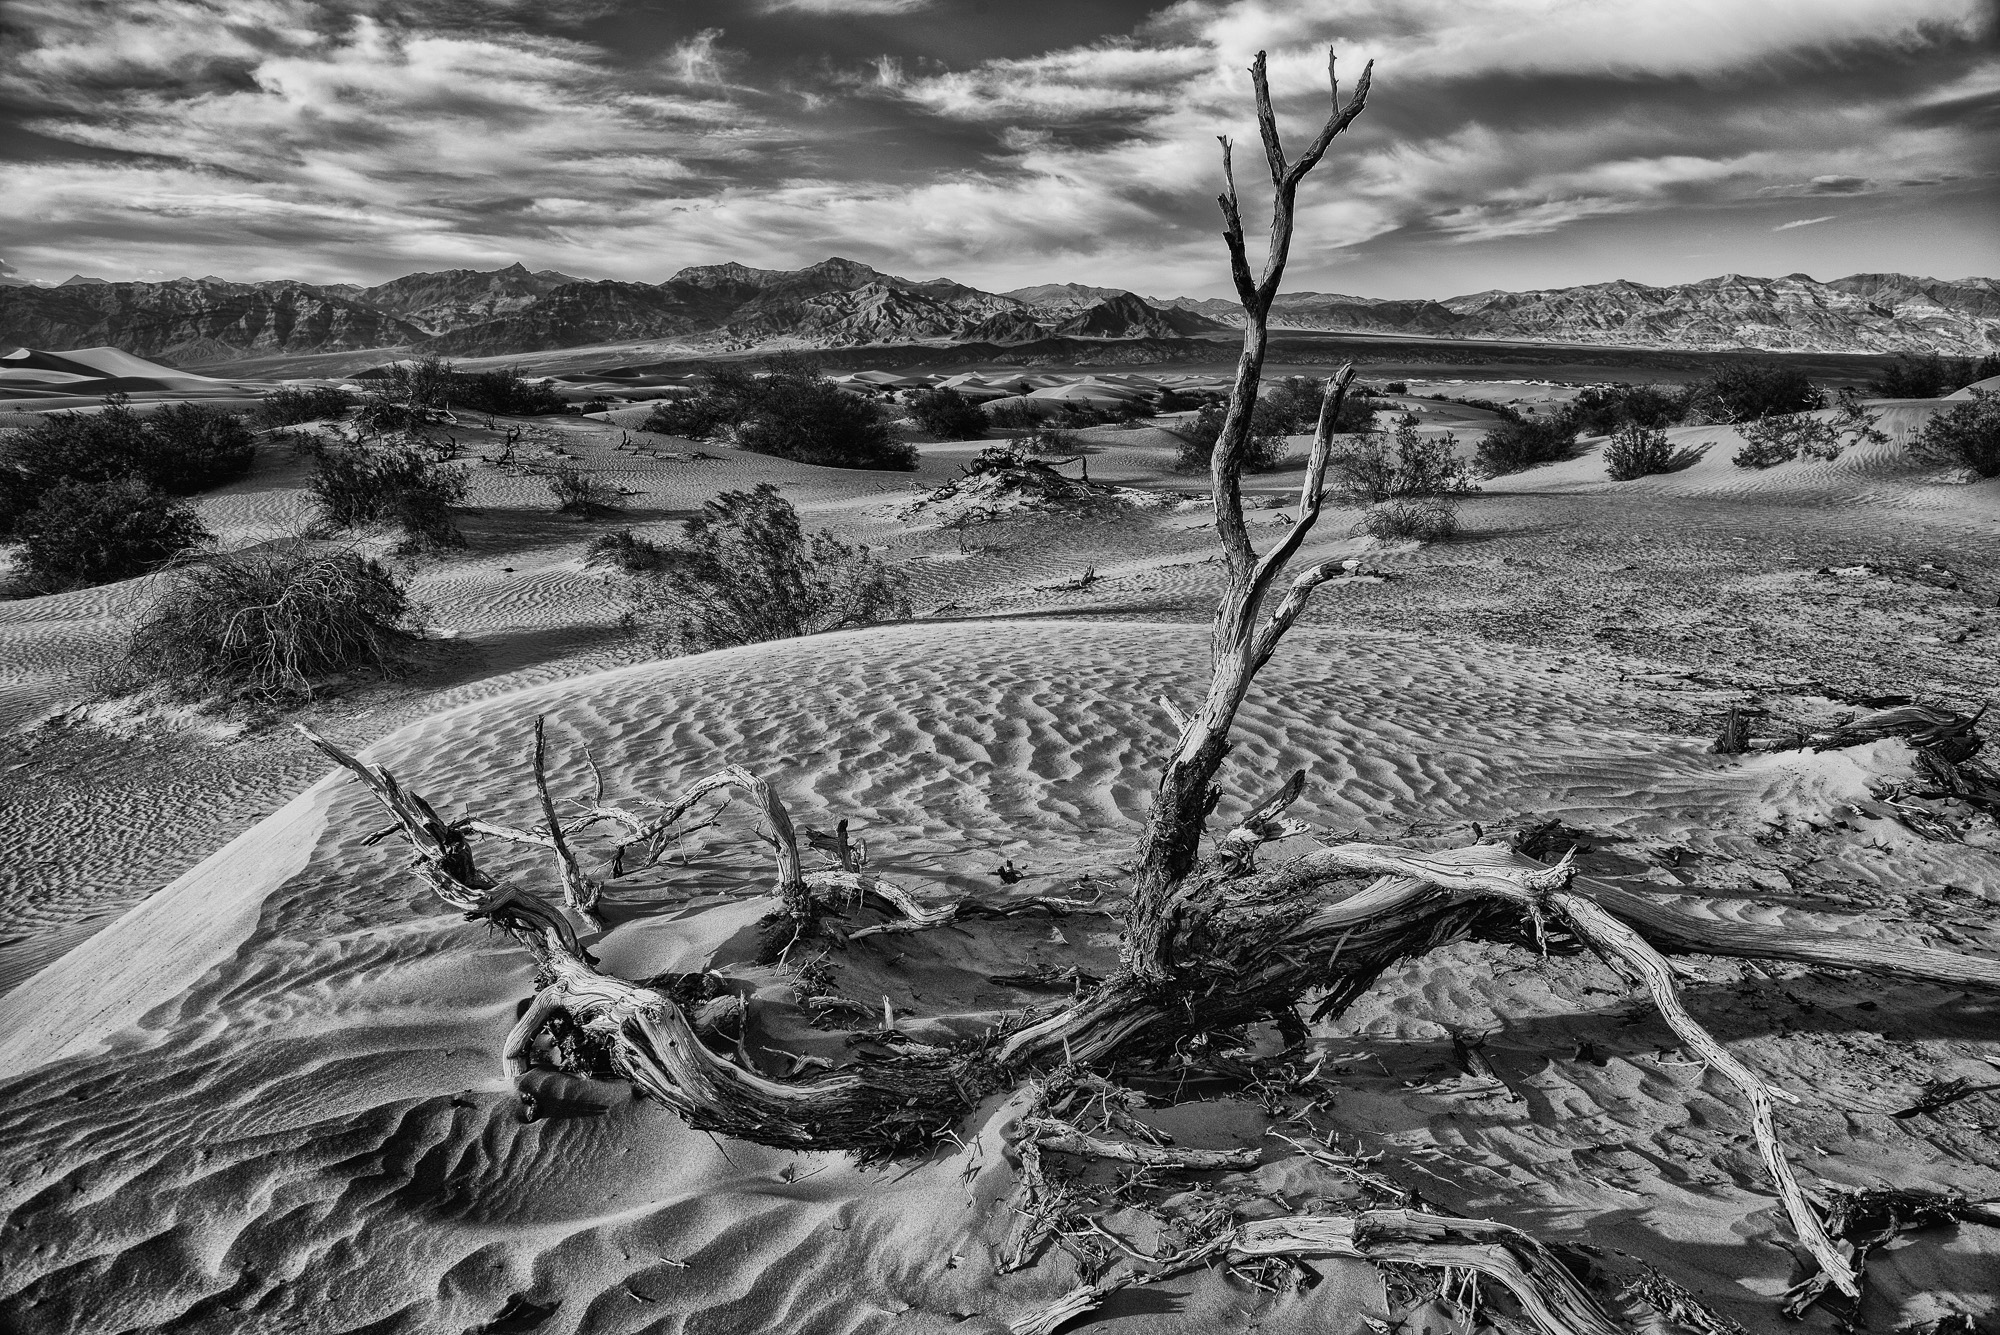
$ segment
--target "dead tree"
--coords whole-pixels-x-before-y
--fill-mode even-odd
[[[727,789],[750,797],[775,858],[772,956],[867,912],[883,921],[843,933],[845,940],[1024,912],[1104,912],[1103,901],[1073,897],[929,903],[866,871],[834,837],[835,868],[806,871],[790,819],[768,785],[733,766],[671,798],[609,807],[599,785],[568,830],[547,785],[538,725],[534,769],[544,827],[525,831],[476,820],[449,822],[387,772],[308,732],[317,745],[370,786],[412,845],[418,872],[446,904],[507,931],[536,960],[536,994],[502,1050],[503,1068],[518,1080],[537,1059],[539,1036],[553,1024],[595,1046],[600,1061],[695,1127],[773,1146],[883,1158],[937,1147],[987,1094],[1056,1078],[1089,1082],[1104,1116],[1093,1129],[1041,1112],[1024,1119],[1015,1150],[1030,1184],[1045,1153],[1227,1169],[1241,1158],[1166,1151],[1126,1136],[1135,1123],[1115,1108],[1119,1064],[1241,1026],[1286,1018],[1311,993],[1322,1017],[1339,1014],[1394,964],[1473,937],[1555,952],[1592,949],[1644,988],[1681,1041],[1740,1091],[1764,1163],[1803,1254],[1799,1304],[1827,1289],[1856,1295],[1864,1252],[1841,1240],[1794,1178],[1774,1123],[1774,1090],[1706,1032],[1684,1007],[1670,954],[1693,953],[1794,962],[1968,988],[2000,990],[2000,962],[1867,936],[1835,921],[1816,932],[1700,914],[1577,872],[1573,852],[1552,862],[1499,842],[1443,851],[1337,841],[1272,867],[1258,866],[1262,846],[1308,829],[1284,814],[1302,793],[1303,776],[1290,777],[1200,855],[1235,717],[1252,683],[1336,563],[1289,571],[1319,519],[1334,425],[1354,372],[1343,367],[1327,389],[1293,525],[1270,551],[1256,552],[1242,513],[1239,482],[1265,350],[1268,315],[1286,264],[1298,185],[1367,102],[1368,74],[1344,104],[1335,89],[1325,126],[1296,161],[1283,152],[1260,53],[1252,70],[1258,120],[1277,200],[1261,278],[1251,273],[1233,183],[1222,197],[1225,237],[1247,324],[1229,410],[1210,463],[1226,580],[1213,628],[1208,690],[1191,710],[1163,702],[1179,722],[1123,903],[1120,966],[1101,980],[1075,974],[1072,998],[1031,1010],[976,1042],[933,1047],[903,1040],[893,1055],[800,1078],[775,1079],[708,1041],[673,987],[640,985],[601,972],[571,917],[590,924],[603,888],[578,862],[574,836],[600,822],[621,830],[613,873],[627,847],[660,848],[707,794]],[[1622,1327],[1584,1286],[1531,1237],[1494,1222],[1451,1218],[1400,1199],[1398,1208],[1245,1222],[1219,1206],[1177,1251],[1121,1260],[1053,1307],[1021,1317],[1016,1330],[1048,1331],[1122,1287],[1200,1266],[1297,1255],[1350,1256],[1473,1270],[1515,1294],[1528,1321],[1549,1335],[1599,1335]],[[479,870],[473,839],[495,837],[546,848],[553,857],[563,908]]]

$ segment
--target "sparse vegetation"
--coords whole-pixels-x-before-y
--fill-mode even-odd
[[[738,448],[808,463],[845,468],[912,470],[918,465],[915,447],[895,437],[879,404],[832,384],[812,361],[796,355],[771,358],[763,375],[757,377],[735,367],[714,368],[705,375],[702,388],[693,396],[659,403],[641,429],[701,439],[729,429]]]
[[[1928,421],[1912,444],[1911,453],[1922,462],[1969,469],[1980,477],[2000,477],[2000,394],[1974,389],[1971,397],[1935,415]]]
[[[587,545],[585,563],[587,567],[610,567],[629,575],[655,573],[664,567],[672,550],[645,536],[625,529],[594,536]]]
[[[604,555],[621,564],[635,555],[642,563],[627,584],[640,619],[652,625],[666,647],[688,653],[804,635],[906,615],[903,574],[866,551],[822,533],[807,536],[793,507],[767,482],[749,491],[727,491],[707,503],[684,527],[684,542],[649,554],[646,541],[628,535],[601,548]]]
[[[230,693],[265,700],[294,701],[308,698],[330,679],[362,670],[392,676],[403,670],[415,636],[410,605],[401,582],[382,564],[347,550],[321,550],[301,539],[215,556],[182,567],[144,615],[128,646],[127,667],[140,679],[160,683],[182,694]]]
[[[984,436],[991,427],[988,419],[975,403],[949,387],[921,391],[911,396],[908,405],[911,417],[918,427],[939,440],[973,440]]]
[[[1585,387],[1563,408],[1562,415],[1566,423],[1583,435],[1608,435],[1628,424],[1655,429],[1679,423],[1687,411],[1687,394],[1682,390],[1649,385],[1619,385]]]
[[[157,491],[137,476],[103,480],[62,479],[46,490],[28,512],[16,521],[14,535],[21,545],[20,583],[28,593],[49,593],[103,584],[148,573],[180,554],[212,539],[189,505]]]
[[[1806,413],[1772,415],[1744,425],[1740,430],[1746,443],[1732,458],[1733,465],[1761,470],[1803,456],[1829,462],[1838,458],[1849,444],[1885,443],[1889,437],[1875,426],[1877,418],[1862,407],[1858,393],[1843,389],[1834,416],[1829,419]]]
[[[1455,536],[1459,528],[1455,498],[1446,496],[1386,500],[1370,507],[1352,531],[1385,540],[1443,541]]]
[[[1392,437],[1380,432],[1368,432],[1344,447],[1334,449],[1329,458],[1328,489],[1352,502],[1374,505],[1394,499],[1452,499],[1474,490],[1465,462],[1458,458],[1450,437],[1425,437],[1414,425],[1400,426]]]
[[[513,367],[483,372],[459,372],[450,361],[432,357],[395,363],[370,376],[371,389],[361,404],[359,419],[366,429],[378,433],[415,428],[449,420],[455,410],[504,415],[544,415],[566,412],[567,402],[545,382],[525,380]]]
[[[1683,470],[1699,460],[1707,447],[1675,447],[1664,431],[1634,423],[1625,424],[1614,431],[1604,451],[1608,474],[1614,480],[1625,481]]]
[[[259,417],[264,425],[272,427],[290,426],[308,422],[339,419],[359,402],[354,395],[337,386],[287,386],[274,391],[263,399],[259,406]]]
[[[468,482],[462,469],[451,467],[408,445],[367,446],[339,445],[317,449],[315,469],[308,483],[324,524],[335,529],[352,529],[391,523],[404,531],[404,550],[426,551],[462,547],[464,542],[451,513],[464,499]]]
[[[1736,423],[1754,421],[1770,416],[1808,412],[1825,405],[1825,397],[1802,369],[1773,362],[1755,361],[1731,364],[1688,387],[1680,421],[1690,423]]]
[[[1577,426],[1565,417],[1522,417],[1517,415],[1487,433],[1476,446],[1475,465],[1484,477],[1490,478],[1522,472],[1528,469],[1573,458],[1578,454]]]
[[[627,498],[617,485],[592,474],[576,464],[560,463],[549,469],[545,477],[558,512],[588,518],[614,513],[624,508]]]
[[[1295,410],[1291,401],[1272,402],[1261,398],[1252,410],[1251,434],[1243,468],[1251,472],[1268,472],[1281,468],[1287,455],[1286,436],[1294,434]],[[1180,441],[1173,467],[1176,471],[1190,473],[1206,471],[1210,466],[1211,452],[1220,436],[1227,413],[1226,403],[1212,402],[1203,406],[1189,424],[1171,431]]]
[[[46,413],[0,448],[0,538],[5,538],[51,489],[62,483],[101,484],[135,477],[144,487],[171,495],[188,495],[230,482],[246,474],[254,458],[255,437],[239,416],[203,404],[172,404],[144,418],[132,411],[122,396],[113,396],[101,411]]]
[[[1958,357],[1899,355],[1872,388],[1873,395],[1886,398],[1932,398],[1945,396],[1982,380],[2000,375],[2000,354],[1988,354],[1980,358]]]

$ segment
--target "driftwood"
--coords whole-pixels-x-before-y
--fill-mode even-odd
[[[1060,1191],[1042,1176],[1043,1153],[1115,1159],[1149,1172],[1241,1172],[1255,1153],[1174,1148],[1131,1113],[1136,1096],[1110,1082],[1114,1069],[1255,1023],[1298,1024],[1297,1006],[1315,996],[1320,1018],[1340,1013],[1394,964],[1473,937],[1547,953],[1594,949],[1642,986],[1683,1043],[1736,1089],[1809,1274],[1798,1292],[1858,1294],[1867,1251],[1838,1207],[1827,1215],[1798,1186],[1777,1133],[1772,1089],[1688,1014],[1669,956],[1688,952],[1794,962],[1979,990],[2000,990],[2000,962],[1868,934],[1858,920],[1826,920],[1815,930],[1745,921],[1578,873],[1575,850],[1487,843],[1448,851],[1336,841],[1268,868],[1257,865],[1266,844],[1315,832],[1285,814],[1304,792],[1305,775],[1294,775],[1202,850],[1234,719],[1252,683],[1338,562],[1290,570],[1320,516],[1335,423],[1354,376],[1350,366],[1329,379],[1293,524],[1269,552],[1253,548],[1239,490],[1271,308],[1286,264],[1298,184],[1366,104],[1369,74],[1344,103],[1335,84],[1326,126],[1296,161],[1281,145],[1261,53],[1252,69],[1259,126],[1275,192],[1270,248],[1261,275],[1251,274],[1225,139],[1224,236],[1247,322],[1231,400],[1209,467],[1226,583],[1212,630],[1209,686],[1192,708],[1166,702],[1178,726],[1120,903],[1050,897],[930,903],[869,872],[842,832],[806,836],[837,865],[807,873],[790,816],[770,786],[745,768],[727,767],[671,799],[607,804],[601,778],[567,830],[549,793],[539,722],[533,768],[544,827],[523,831],[473,818],[451,824],[386,771],[307,731],[307,736],[374,791],[414,850],[416,872],[447,905],[507,932],[536,962],[536,993],[501,1049],[502,1068],[519,1083],[534,1073],[552,1028],[595,1046],[594,1058],[695,1127],[786,1149],[847,1151],[871,1161],[954,1142],[960,1122],[988,1095],[1027,1083],[1040,1087],[1013,1143],[1044,1234]],[[573,840],[599,823],[620,832],[614,875],[626,848],[646,847],[650,865],[712,794],[742,794],[758,812],[774,861],[767,958],[802,971],[792,947],[815,940],[836,948],[885,932],[912,933],[1022,912],[1123,914],[1119,965],[1102,979],[1070,974],[1070,997],[1024,1011],[976,1040],[929,1047],[897,1033],[893,1014],[856,1040],[894,1052],[783,1080],[759,1073],[673,991],[604,975],[577,932],[599,910],[601,886],[585,874]],[[1020,1318],[1014,1330],[1050,1332],[1119,1289],[1210,1264],[1251,1265],[1282,1257],[1339,1256],[1471,1271],[1508,1290],[1546,1335],[1606,1335],[1621,1328],[1558,1257],[1516,1228],[1433,1212],[1389,1188],[1398,1208],[1243,1220],[1218,1204],[1167,1251],[1143,1255],[1087,1215],[1082,1227],[1137,1264],[1101,1271],[1058,1303]],[[1975,722],[1913,707],[1865,719],[1824,740],[1836,746],[1895,734],[1963,764]],[[472,837],[498,837],[547,849],[562,893],[560,907],[479,871]],[[1382,1180],[1292,1141],[1299,1151],[1379,1192]],[[1664,1282],[1635,1290],[1694,1311],[1684,1291]],[[887,919],[836,935],[830,921],[867,910]]]

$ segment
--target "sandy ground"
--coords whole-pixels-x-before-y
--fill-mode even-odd
[[[601,1115],[520,1124],[497,1068],[497,1048],[530,984],[522,959],[427,896],[361,794],[280,727],[78,710],[148,592],[144,582],[0,605],[0,987],[0,1093],[8,1108],[0,1209],[0,1327],[25,1331],[992,1331],[1076,1280],[1066,1257],[999,1279],[991,1262],[1007,1230],[1004,1103],[973,1119],[962,1151],[887,1170],[715,1141],[616,1090]],[[1588,832],[1586,866],[1760,916],[1868,910],[1886,939],[1940,935],[1966,949],[2000,950],[2000,840],[1939,843],[1854,812],[1873,784],[1908,773],[1907,749],[1715,758],[1705,742],[1731,703],[1822,722],[1843,708],[1828,692],[1899,693],[1975,708],[2000,688],[2000,481],[1958,486],[1910,466],[1901,448],[1930,405],[1888,407],[1889,446],[1753,474],[1730,467],[1731,432],[1686,429],[1713,449],[1685,473],[1611,484],[1596,455],[1494,482],[1464,504],[1465,536],[1427,547],[1347,537],[1354,513],[1331,514],[1303,558],[1356,557],[1259,682],[1226,777],[1233,804],[1308,765],[1307,819],[1381,834],[1546,813]],[[477,460],[494,442],[473,431],[468,550],[411,568],[437,636],[416,677],[342,690],[305,713],[452,811],[529,824],[528,727],[549,717],[559,791],[581,790],[587,747],[617,794],[655,794],[727,762],[770,774],[801,824],[853,820],[882,871],[925,893],[1005,893],[993,871],[1010,859],[1038,883],[1126,857],[1170,726],[1155,697],[1195,697],[1217,572],[1199,504],[1014,516],[959,537],[897,516],[980,447],[926,444],[919,475],[828,471],[571,420],[538,423],[534,438],[641,492],[625,522],[661,536],[716,491],[770,479],[808,516],[910,565],[917,622],[662,662],[619,626],[620,606],[581,557],[591,526],[553,515],[542,483]],[[1314,1042],[1328,1062],[1331,1128],[1443,1205],[1644,1258],[1753,1330],[1772,1329],[1792,1258],[1730,1090],[1679,1055],[1672,1035],[1600,964],[1463,945],[1399,969]],[[1975,1096],[1933,1118],[1891,1119],[1928,1079],[1986,1074],[1999,1053],[1990,998],[1697,960],[1690,1004],[1749,1064],[1804,1100],[1780,1116],[1808,1186],[1905,1184],[2000,1196],[2000,1100]],[[841,995],[962,1033],[1044,998],[992,980],[1047,964],[1103,965],[1116,943],[1100,918],[865,940],[830,962]],[[749,940],[765,872],[747,822],[730,817],[657,872],[616,882],[616,925],[596,949],[625,976],[705,964],[762,998],[776,993]],[[1330,1263],[1318,1288],[1277,1297],[1206,1274],[1121,1297],[1090,1329],[1357,1331],[1384,1311],[1371,1269]],[[1868,1316],[1877,1329],[2000,1304],[2000,1234],[1968,1225],[1877,1256]],[[305,518],[300,463],[273,447],[246,481],[201,500],[204,518],[232,545],[287,532]],[[1160,429],[1088,431],[1092,479],[1190,493]],[[1211,1098],[1163,1115],[1196,1144],[1264,1144],[1255,1104]],[[1453,1081],[1451,1032],[1481,1030],[1506,1090]],[[1294,1198],[1334,1189],[1273,1152],[1259,1182]],[[493,870],[540,883],[545,867],[493,852]],[[769,1047],[805,1041],[774,1000]],[[488,1326],[518,1293],[549,1313]],[[1253,480],[1274,501],[1298,482],[1297,469]],[[1253,513],[1263,542],[1283,531],[1277,508]]]

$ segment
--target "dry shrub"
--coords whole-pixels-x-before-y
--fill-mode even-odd
[[[464,470],[445,466],[414,447],[398,445],[383,447],[339,446],[319,449],[309,487],[325,524],[336,529],[351,529],[391,523],[404,530],[404,550],[441,550],[465,545],[451,512],[464,498],[468,485]]]
[[[1664,431],[1628,423],[1613,432],[1604,452],[1608,473],[1612,480],[1624,481],[1680,471],[1697,462],[1706,452],[1707,446],[1674,447]]]
[[[63,480],[46,490],[35,506],[15,522],[13,535],[23,548],[17,584],[28,594],[50,593],[104,584],[148,573],[183,552],[212,540],[211,535],[189,506],[157,491],[137,476],[102,481]]]
[[[1403,425],[1394,433],[1392,450],[1390,438],[1379,432],[1367,432],[1329,456],[1328,489],[1352,501],[1373,505],[1394,498],[1452,498],[1474,490],[1465,463],[1456,456],[1454,444],[1449,438],[1426,438],[1415,425]]]
[[[1448,495],[1419,498],[1394,498],[1372,505],[1350,532],[1387,540],[1443,541],[1453,537],[1459,531],[1456,500]]]
[[[646,536],[625,529],[598,535],[587,544],[585,563],[586,567],[611,567],[629,575],[657,572],[667,564],[671,549]]]
[[[1911,447],[1912,454],[1921,461],[1933,464],[1968,468],[1981,477],[2000,476],[2000,394],[1974,389],[1970,400],[1959,402],[1928,420]]]
[[[127,647],[127,664],[140,677],[192,695],[225,692],[272,700],[303,700],[328,679],[362,670],[391,676],[401,671],[416,634],[405,589],[385,566],[348,550],[326,551],[297,540],[216,556],[183,567],[147,611]]]
[[[555,465],[546,473],[546,480],[559,512],[586,518],[614,513],[624,508],[627,500],[619,487],[572,464]]]
[[[291,386],[275,390],[262,400],[258,409],[260,419],[266,426],[279,427],[315,421],[340,419],[357,403],[354,395],[337,386]]]
[[[645,539],[605,545],[604,555],[615,562],[624,557],[651,558],[654,568],[628,577],[636,618],[654,625],[665,648],[688,653],[804,635],[906,615],[905,576],[868,553],[823,533],[806,536],[793,507],[766,482],[753,490],[723,492],[684,525],[685,542],[681,546],[644,552]]]
[[[1577,427],[1560,417],[1517,418],[1504,421],[1485,436],[1477,446],[1475,461],[1483,476],[1490,478],[1517,473],[1547,464],[1569,460],[1578,454]]]

